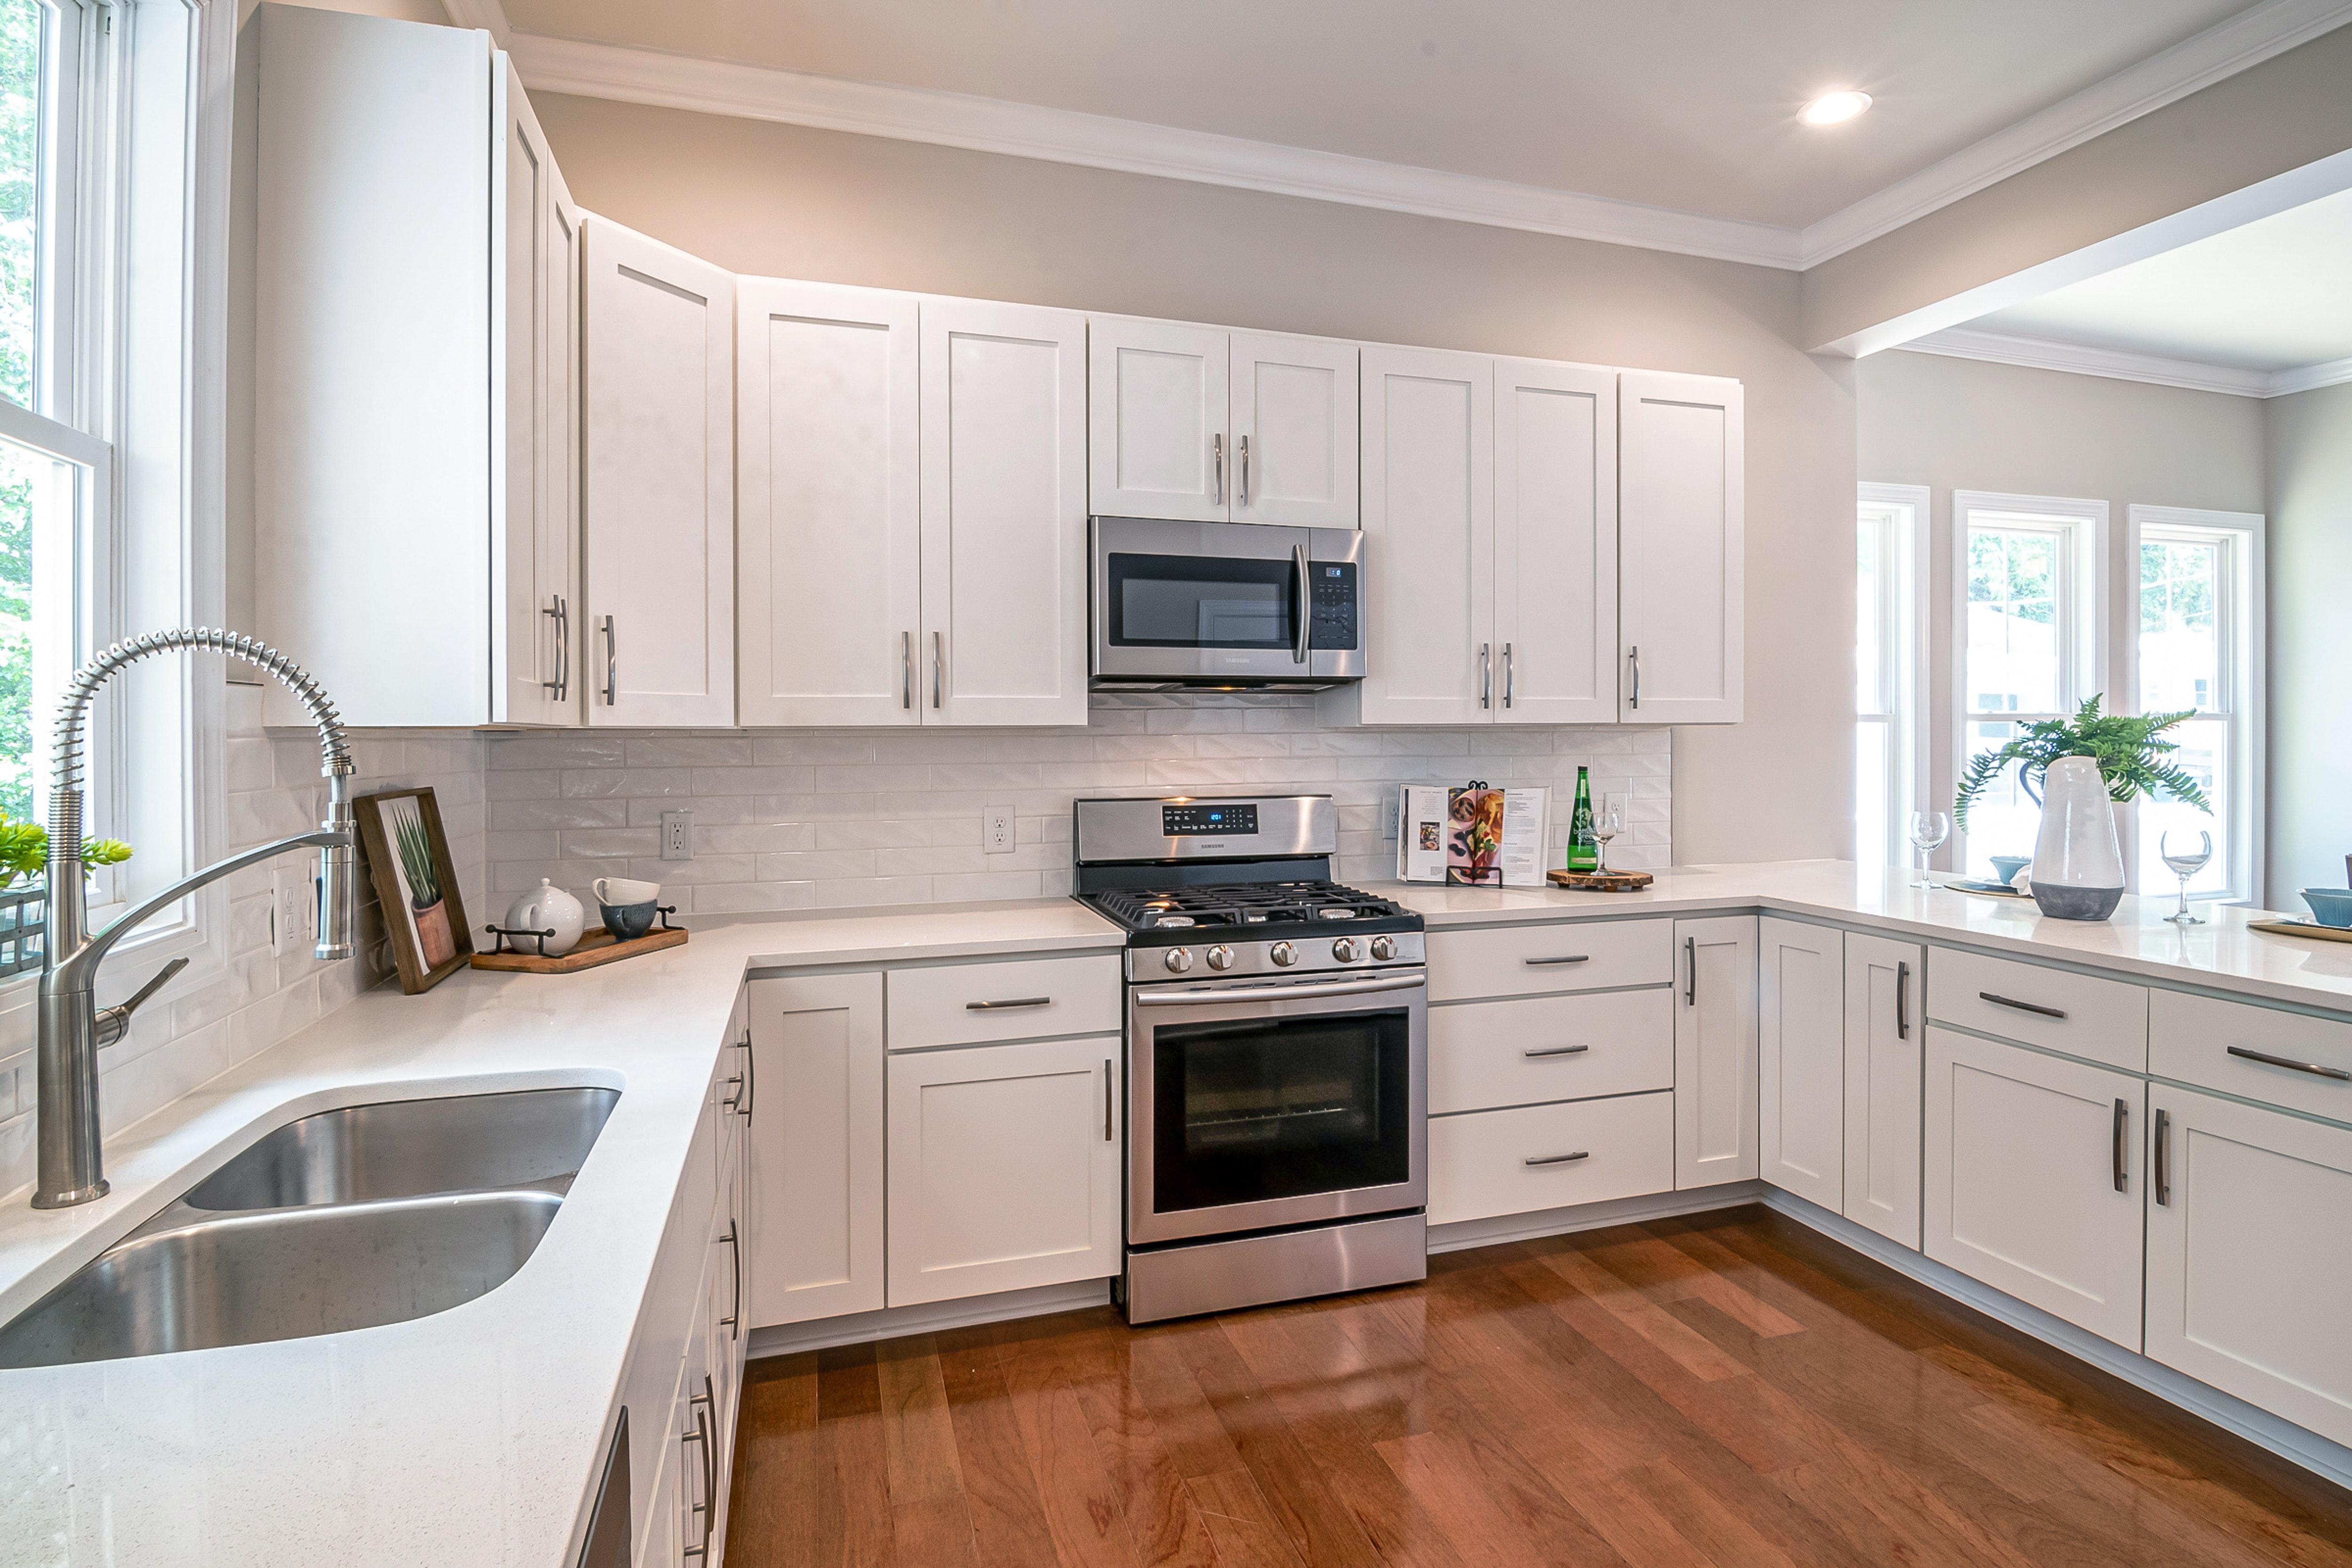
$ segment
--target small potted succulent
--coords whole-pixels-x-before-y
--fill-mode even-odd
[[[40,823],[12,820],[0,812],[0,975],[10,975],[38,967],[43,956],[39,937],[46,916],[47,886],[43,880],[49,840],[47,829]],[[131,847],[115,839],[86,839],[81,849],[85,865],[93,872],[100,867],[120,864],[131,857]]]

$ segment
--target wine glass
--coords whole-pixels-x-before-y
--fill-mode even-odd
[[[1606,854],[1608,843],[1624,830],[1623,797],[1620,794],[1603,796],[1601,809],[1593,816],[1591,830],[1598,847],[1598,857],[1594,875],[1607,874]]]
[[[2162,859],[2178,875],[2179,885],[2179,907],[2175,913],[2165,918],[2168,921],[2179,925],[2203,924],[2203,921],[2190,912],[2187,891],[2189,879],[2210,861],[2212,852],[2210,833],[2200,830],[2198,834],[2199,845],[2195,849],[2187,848],[2185,832],[2183,847],[2177,849],[2171,842],[2171,831],[2167,829],[2159,838],[2159,850]]]
[[[1920,857],[1920,879],[1910,884],[1914,889],[1932,889],[1937,886],[1929,877],[1928,858],[1950,836],[1953,825],[1951,813],[1938,810],[1913,812],[1909,817],[1908,839]]]

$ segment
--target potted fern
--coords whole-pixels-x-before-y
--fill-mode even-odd
[[[44,881],[49,836],[40,823],[13,820],[0,811],[0,978],[39,967],[44,957],[40,936],[46,916],[47,887]],[[89,871],[127,860],[133,854],[130,846],[115,839],[84,839],[81,857]]]

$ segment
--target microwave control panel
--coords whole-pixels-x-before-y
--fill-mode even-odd
[[[1360,584],[1360,566],[1354,562],[1317,561],[1310,563],[1311,611],[1309,628],[1309,647],[1318,649],[1352,650],[1359,646],[1358,609]]]

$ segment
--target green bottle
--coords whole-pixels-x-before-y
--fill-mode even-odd
[[[1571,872],[1591,872],[1597,869],[1600,860],[1598,842],[1593,834],[1593,809],[1588,766],[1580,766],[1574,794],[1570,837],[1564,866]]]

